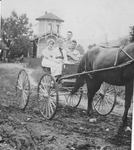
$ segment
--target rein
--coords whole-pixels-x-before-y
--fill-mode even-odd
[[[118,62],[118,57],[121,50],[129,59],[130,57],[130,60],[134,60],[134,58],[129,55],[128,53],[123,50],[125,46],[122,48],[121,49],[120,45],[116,45],[118,46],[114,46],[111,48],[119,48],[117,51],[115,60],[114,65],[115,66],[116,66]],[[87,72],[87,66],[86,68],[87,64],[87,60],[85,58],[85,63],[84,70],[85,68],[84,72]],[[107,47],[99,46],[105,48],[109,48],[111,47]]]

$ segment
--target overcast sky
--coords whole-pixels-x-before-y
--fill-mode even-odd
[[[105,42],[106,34],[108,38],[108,40],[111,40],[116,39],[122,36],[128,35],[129,31],[129,26],[134,26],[134,0],[2,0],[2,15],[5,19],[5,17],[9,17],[11,13],[11,11],[15,10],[19,16],[20,15],[26,13],[30,21],[35,27],[37,23],[39,22],[34,19],[41,16],[45,14],[45,11],[54,13],[56,15],[63,19],[65,22],[62,23],[62,32],[61,34],[65,37],[68,30],[72,31],[74,35],[74,39],[78,40],[79,43],[85,44],[86,45],[82,45],[85,47],[90,44],[94,43]]]

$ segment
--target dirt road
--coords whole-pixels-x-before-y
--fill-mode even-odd
[[[67,104],[60,99],[60,104],[58,110],[54,119],[50,121],[46,120],[41,116],[37,107],[36,95],[34,91],[31,94],[29,104],[24,112],[18,109],[17,102],[15,94],[15,86],[18,72],[23,68],[24,68],[28,71],[32,85],[36,84],[35,80],[32,76],[33,70],[29,69],[24,66],[20,64],[0,64],[0,89],[1,93],[0,96],[1,100],[0,107],[0,149],[5,150],[9,149],[10,150],[57,150],[105,150],[103,149],[112,150],[131,150],[131,132],[124,132],[121,125],[121,119],[122,113],[124,109],[123,105],[123,101],[117,104],[114,110],[110,115],[106,116],[99,116],[95,111],[93,117],[97,118],[97,122],[89,123],[89,117],[86,113],[86,106],[87,102],[86,98],[81,101],[79,108],[73,109],[67,106]],[[130,109],[129,117],[129,121],[130,127],[132,122],[131,110]]]

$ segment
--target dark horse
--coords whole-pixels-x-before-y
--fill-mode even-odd
[[[133,93],[133,85],[134,67],[134,63],[131,63],[131,64],[125,67],[115,68],[117,69],[112,69],[104,71],[97,72],[90,75],[81,75],[76,78],[76,82],[71,94],[73,94],[78,91],[78,89],[84,84],[85,80],[87,85],[88,105],[87,112],[90,116],[91,115],[92,105],[93,98],[95,94],[99,89],[102,83],[104,82],[108,83],[112,85],[123,86],[125,86],[125,110],[122,119],[124,128],[125,127],[127,127],[127,117],[128,111],[130,107]],[[124,53],[119,47],[117,48],[105,48],[97,46],[86,52],[84,56],[82,58],[78,66],[78,73],[81,73],[85,71],[91,71],[104,68],[108,68],[114,66],[114,65],[116,61],[116,65],[119,65],[126,62],[131,60],[130,57],[134,59],[134,43],[132,43],[124,47]]]

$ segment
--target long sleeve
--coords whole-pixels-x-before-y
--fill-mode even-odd
[[[63,50],[63,55],[65,63],[66,62],[68,61],[67,54],[65,50]]]
[[[46,50],[45,48],[42,52],[42,54],[45,59],[49,59],[52,60],[53,58],[53,50],[51,51],[46,48]]]

